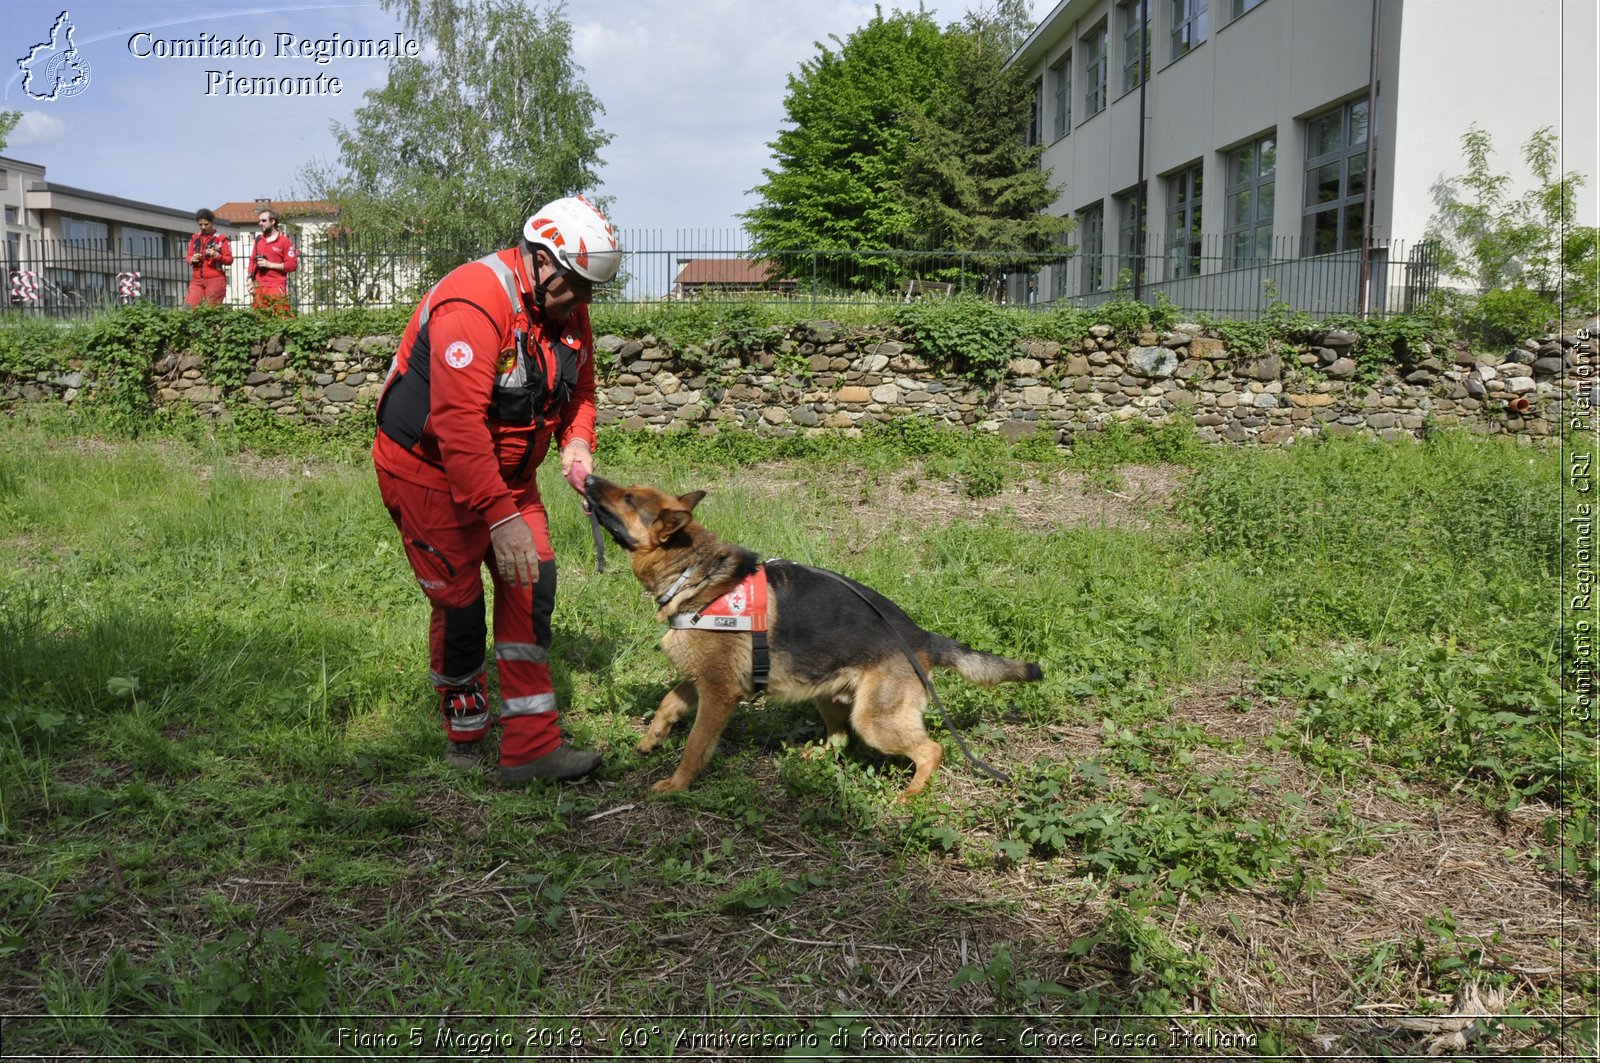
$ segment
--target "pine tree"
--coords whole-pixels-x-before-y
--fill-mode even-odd
[[[930,113],[911,116],[910,136],[897,188],[914,231],[926,245],[1007,255],[983,259],[991,291],[998,271],[1030,267],[1029,256],[1056,250],[1060,236],[1071,229],[1072,220],[1044,213],[1059,193],[1040,163],[1043,145],[1027,145],[1026,136],[1034,88],[1023,69],[1004,67],[1014,35],[1004,24],[971,15],[962,31],[952,35],[951,74],[954,83],[967,91],[945,93]]]

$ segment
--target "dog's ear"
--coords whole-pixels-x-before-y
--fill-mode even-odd
[[[678,501],[691,511],[706,495],[706,491],[700,490],[678,496]]]
[[[692,516],[691,512],[686,509],[669,508],[660,512],[653,523],[652,532],[657,544],[663,544],[675,534],[690,523]]]

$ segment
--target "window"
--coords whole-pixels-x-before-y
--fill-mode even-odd
[[[1104,109],[1106,105],[1107,76],[1106,55],[1108,35],[1106,26],[1103,22],[1081,40],[1081,53],[1085,58],[1085,113],[1091,117]]]
[[[1368,119],[1367,101],[1364,97],[1309,119],[1306,125],[1307,137],[1302,255],[1317,255],[1357,249],[1362,246],[1362,216],[1366,193],[1366,171]]]
[[[4,209],[4,220],[6,224],[11,225],[17,224],[18,218],[18,209],[14,206],[6,206]]]
[[[159,257],[165,253],[166,241],[162,232],[124,225],[122,229],[121,247],[124,253],[151,257]]]
[[[1239,268],[1270,259],[1275,191],[1274,186],[1276,146],[1275,137],[1269,135],[1227,154],[1226,221],[1226,252],[1230,266]]]
[[[1119,6],[1123,38],[1122,91],[1127,92],[1139,86],[1149,65],[1149,0],[1127,0]]]
[[[1203,165],[1198,163],[1168,178],[1167,235],[1168,278],[1194,276],[1200,272],[1203,183]]]
[[[1050,67],[1050,76],[1054,109],[1053,116],[1053,138],[1058,139],[1069,134],[1071,130],[1071,104],[1070,100],[1072,67],[1070,51]]]
[[[1261,4],[1264,0],[1231,0],[1231,18],[1238,18]]]
[[[1070,259],[1066,257],[1060,257],[1051,267],[1052,280],[1051,299],[1059,299],[1066,297],[1068,293],[1068,278]],[[1061,245],[1063,256],[1070,255],[1070,233],[1060,233],[1056,241]]]
[[[46,291],[52,286],[59,297],[76,304],[106,300],[112,288],[112,279],[109,275],[92,271],[57,268],[52,267],[45,270]]]
[[[1148,190],[1144,205],[1139,204],[1137,188],[1116,196],[1118,219],[1118,273],[1116,284],[1121,287],[1131,284],[1136,260],[1146,254],[1146,235],[1148,231]],[[1143,269],[1141,275],[1148,280],[1148,269]]]
[[[1080,234],[1079,250],[1082,261],[1081,269],[1082,292],[1087,295],[1104,289],[1104,205],[1098,203],[1080,212],[1078,230]]]
[[[1031,94],[1029,123],[1026,133],[1025,143],[1031,147],[1040,144],[1042,129],[1043,87],[1042,78],[1034,81]]]
[[[108,249],[109,239],[109,227],[105,222],[64,214],[61,217],[61,238],[64,243],[72,246],[104,250]]]
[[[1172,46],[1171,59],[1176,60],[1206,40],[1208,35],[1208,0],[1171,0],[1171,32]]]

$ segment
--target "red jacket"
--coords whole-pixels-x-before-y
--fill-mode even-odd
[[[412,316],[390,368],[379,404],[374,464],[401,479],[449,492],[455,501],[478,512],[493,526],[518,512],[511,483],[524,492],[532,486],[534,472],[554,440],[560,447],[579,437],[594,447],[596,421],[593,340],[587,307],[578,306],[560,329],[531,304],[532,285],[516,247],[455,268],[429,292]]]
[[[295,271],[298,267],[297,251],[288,235],[280,231],[272,241],[257,238],[251,249],[249,275],[259,288],[270,291],[287,292],[287,274]],[[283,270],[261,268],[256,259],[262,254],[270,261],[283,263]]]
[[[226,235],[214,231],[209,234],[193,233],[184,256],[186,262],[197,252],[202,254],[200,262],[190,266],[194,279],[226,276],[223,267],[232,264],[233,256],[229,239]],[[215,258],[208,259],[203,255],[204,250],[214,247],[219,251]]]

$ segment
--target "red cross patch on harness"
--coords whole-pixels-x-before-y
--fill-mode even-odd
[[[765,566],[758,566],[756,570],[731,590],[695,613],[680,613],[670,618],[669,624],[671,628],[735,632],[763,632],[767,630],[767,579]]]

